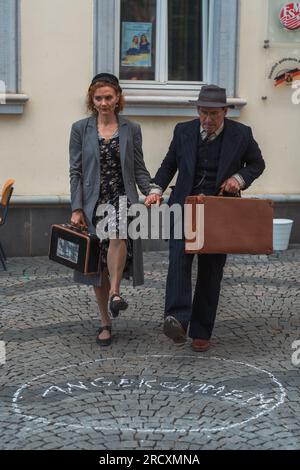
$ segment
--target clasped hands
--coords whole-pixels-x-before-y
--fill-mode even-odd
[[[156,204],[158,206],[160,206],[163,199],[159,194],[155,193],[151,194],[148,194],[150,195],[146,196],[144,203],[148,209],[152,204]]]

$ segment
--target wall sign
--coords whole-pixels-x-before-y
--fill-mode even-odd
[[[282,85],[292,85],[293,81],[300,80],[300,59],[297,57],[284,57],[279,60],[273,64],[268,76],[269,79],[273,79],[275,87]]]
[[[296,2],[292,2],[283,6],[280,11],[280,21],[283,26],[287,29],[292,30],[298,29],[300,26],[300,3]]]

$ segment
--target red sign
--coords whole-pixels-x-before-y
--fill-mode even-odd
[[[292,3],[287,4],[281,8],[280,15],[280,21],[283,26],[288,29],[292,30],[296,29],[300,27],[300,3],[296,2],[292,2]]]

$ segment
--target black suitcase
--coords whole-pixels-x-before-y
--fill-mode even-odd
[[[99,272],[100,264],[100,244],[97,236],[89,233],[86,229],[73,226],[69,224],[58,224],[56,225],[52,225],[49,253],[49,259],[59,263],[65,266],[76,270],[85,274],[95,274]]]

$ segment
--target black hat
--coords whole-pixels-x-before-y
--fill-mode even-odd
[[[203,85],[200,91],[199,96],[197,101],[190,101],[198,106],[217,108],[220,107],[227,107],[226,94],[226,89],[220,87],[216,85]]]
[[[90,87],[91,86],[92,86],[98,82],[105,82],[109,84],[113,85],[121,91],[121,87],[120,87],[118,78],[114,75],[109,73],[100,73],[93,77]]]

